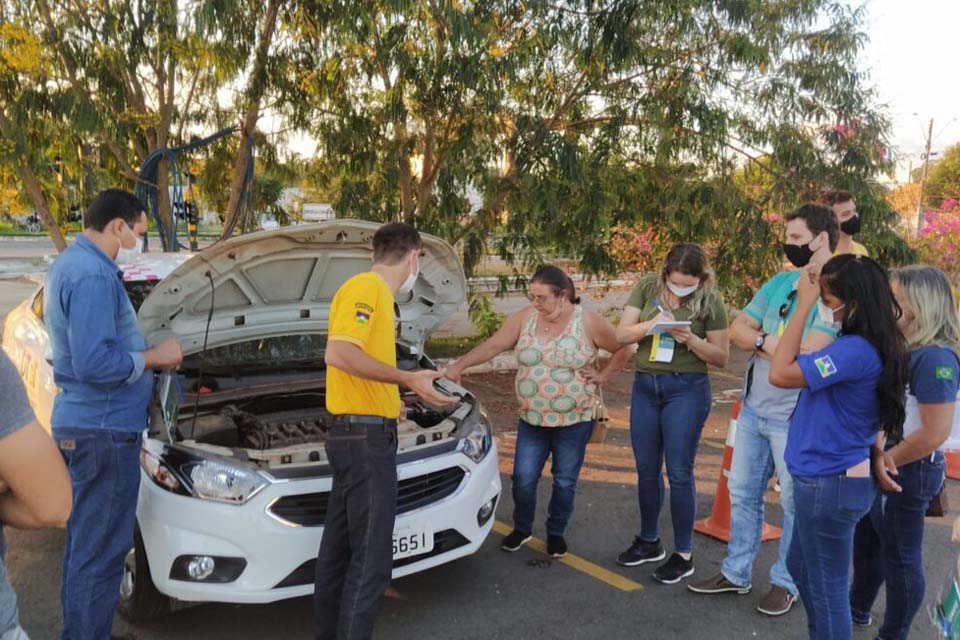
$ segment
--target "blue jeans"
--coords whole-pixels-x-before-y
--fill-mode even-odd
[[[536,508],[537,488],[548,454],[552,454],[551,473],[553,477],[553,489],[549,506],[546,526],[548,535],[560,536],[564,534],[573,511],[576,486],[585,455],[586,447],[593,429],[593,421],[587,421],[564,427],[545,427],[533,426],[520,419],[514,461],[514,467],[512,492],[514,501],[514,528],[522,533],[531,534]]]
[[[665,461],[670,487],[670,506],[675,548],[678,552],[687,553],[692,550],[692,534],[696,508],[696,493],[693,470],[699,438],[711,407],[711,392],[707,374],[690,373],[649,374],[637,372],[633,386],[630,416],[630,434],[638,475],[638,495],[641,520],[640,539],[647,542],[659,540],[659,518],[665,491],[662,469]]]
[[[721,569],[724,576],[733,583],[744,586],[751,584],[753,564],[760,549],[764,512],[764,498],[770,478],[775,469],[781,488],[780,500],[783,511],[783,533],[779,545],[778,559],[770,569],[770,583],[781,587],[793,594],[797,594],[797,588],[787,568],[786,562],[793,531],[794,509],[792,480],[784,461],[784,456],[789,422],[760,417],[744,405],[737,420],[734,450],[729,479],[729,489],[731,504],[731,535],[726,556]]]
[[[105,429],[55,428],[52,433],[70,473],[73,492],[72,512],[67,527],[61,594],[64,622],[62,640],[102,640],[110,637],[111,626],[118,598],[124,558],[132,547],[140,476],[139,460],[142,434]]]
[[[853,615],[858,621],[867,619],[880,588],[885,582],[886,592],[886,604],[883,623],[877,636],[882,640],[899,640],[907,638],[913,619],[922,605],[925,588],[925,580],[922,561],[922,546],[925,514],[932,498],[942,487],[945,475],[945,461],[942,453],[937,452],[932,460],[928,458],[900,467],[896,481],[902,486],[902,493],[879,493],[869,514],[861,520],[856,529],[853,561],[854,575],[850,595],[850,602]]]
[[[849,596],[850,565],[852,561],[854,531],[858,522],[870,509],[876,493],[872,477],[854,478],[841,475],[815,477],[793,476],[793,485],[795,509],[794,531],[787,562],[788,568],[798,587],[808,617],[808,635],[811,640],[850,640],[853,632]]]

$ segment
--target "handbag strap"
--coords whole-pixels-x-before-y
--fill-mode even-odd
[[[604,405],[604,400],[603,396],[602,385],[598,384],[596,386],[596,396],[600,403]],[[600,361],[599,348],[596,351],[596,356],[594,362],[594,366],[595,370],[599,373],[600,367]]]

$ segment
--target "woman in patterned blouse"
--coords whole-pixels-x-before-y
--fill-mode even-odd
[[[532,538],[537,486],[548,455],[552,455],[553,490],[546,527],[549,554],[554,557],[566,556],[567,545],[563,537],[573,509],[576,485],[593,425],[593,409],[598,387],[622,370],[633,349],[619,345],[613,326],[603,317],[582,307],[571,278],[558,267],[549,265],[539,268],[530,280],[528,298],[532,304],[509,318],[497,333],[446,369],[446,377],[458,382],[463,371],[469,367],[486,362],[504,351],[516,350],[518,364],[516,386],[520,415],[513,472],[514,530],[504,539],[501,549],[515,552]],[[615,354],[601,370],[598,362],[599,348]]]

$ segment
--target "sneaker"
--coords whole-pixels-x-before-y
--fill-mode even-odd
[[[652,542],[648,542],[644,541],[639,538],[635,538],[630,548],[619,555],[617,561],[619,565],[631,567],[640,565],[645,563],[658,561],[665,558],[665,552],[659,540]]]
[[[688,583],[688,589],[696,593],[707,594],[733,593],[740,594],[746,594],[750,593],[752,586],[748,585],[742,586],[734,583],[729,580],[720,572],[706,579]]]
[[[797,601],[798,596],[791,593],[784,588],[773,584],[768,592],[757,607],[757,611],[768,616],[780,616],[789,612],[793,605]]]
[[[562,536],[548,535],[547,548],[548,555],[554,558],[561,558],[567,555],[568,548],[565,540]]]
[[[504,538],[501,544],[501,550],[509,552],[515,552],[532,539],[532,534],[520,532],[514,529],[511,533]]]
[[[688,560],[685,559],[677,553],[673,553],[667,561],[667,562],[658,567],[653,574],[654,579],[664,584],[675,584],[679,582],[684,578],[694,574],[694,567],[692,559]]]
[[[861,614],[855,611],[852,611],[852,621],[855,626],[864,627],[868,627],[872,625],[872,616],[870,612],[868,612],[865,614]]]

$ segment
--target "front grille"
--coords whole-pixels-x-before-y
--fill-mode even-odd
[[[462,467],[453,467],[447,469],[403,480],[398,483],[398,492],[396,514],[402,514],[435,503],[453,494],[461,484],[466,473]],[[314,493],[285,496],[274,502],[268,510],[272,515],[286,522],[301,526],[322,526],[325,521],[329,499],[329,492]]]
[[[398,560],[393,563],[393,567],[397,568],[436,556],[464,546],[469,542],[464,536],[454,529],[447,529],[434,534],[434,549],[427,553]],[[313,584],[315,580],[316,564],[316,559],[312,558],[302,564],[274,587],[275,589]]]

